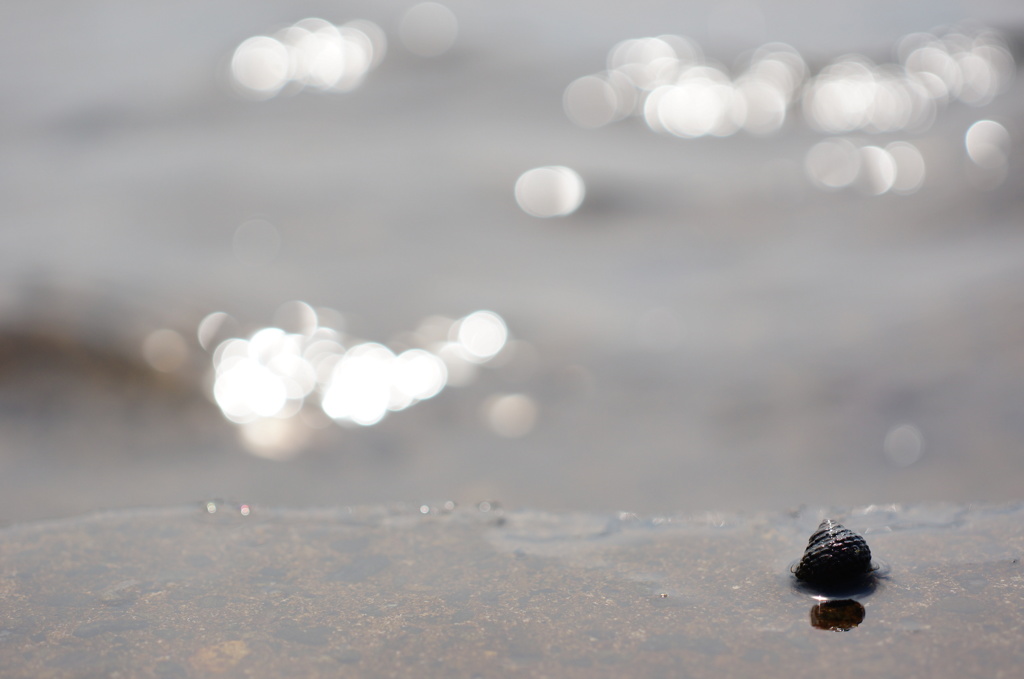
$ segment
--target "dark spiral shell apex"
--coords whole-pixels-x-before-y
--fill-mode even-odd
[[[825,519],[811,536],[804,554],[794,572],[798,579],[812,585],[820,587],[836,587],[853,584],[865,579],[872,573],[871,552],[864,538],[830,519]]]

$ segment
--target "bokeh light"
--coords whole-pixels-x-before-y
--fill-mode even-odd
[[[581,127],[600,127],[633,115],[642,116],[651,130],[683,138],[693,138],[709,135],[721,137],[729,136],[743,129],[755,135],[769,135],[780,130],[806,76],[807,66],[796,49],[782,43],[770,43],[753,52],[741,73],[735,78],[731,77],[724,66],[706,58],[701,47],[689,38],[675,34],[655,37],[629,39],[619,42],[608,51],[606,72],[581,77],[569,84],[562,98],[567,118]]]
[[[262,417],[274,417],[285,408],[288,397],[288,389],[285,383],[287,377],[276,373],[267,364],[266,356],[261,358],[259,343],[240,339],[233,339],[221,344],[215,354],[218,358],[214,388],[214,398],[227,418],[237,423],[243,423]]]
[[[237,329],[237,324],[233,318],[224,312],[212,312],[204,317],[197,326],[197,338],[200,345],[204,350],[212,352],[221,341],[229,337],[233,336],[233,332]]]
[[[892,155],[885,149],[872,145],[862,147],[859,152],[861,157],[859,180],[859,185],[862,192],[869,195],[880,195],[889,191],[895,183],[897,167]]]
[[[861,157],[856,146],[851,141],[842,138],[825,140],[814,145],[809,151],[805,160],[805,168],[810,178],[818,187],[828,189],[837,189],[851,185],[856,179],[860,171]]]
[[[890,192],[905,195],[913,194],[920,189],[924,182],[926,174],[926,164],[923,156],[914,144],[904,141],[895,141],[883,147],[858,143],[843,137],[825,139],[811,147],[805,157],[804,165],[807,176],[816,187],[827,190],[836,190],[853,186],[866,195],[877,196]]]
[[[893,192],[904,195],[911,194],[919,190],[924,183],[926,175],[926,167],[924,159],[917,147],[911,143],[903,141],[889,143],[885,148],[896,164],[896,174],[892,188]]]
[[[884,438],[883,447],[886,458],[894,465],[898,467],[908,467],[920,459],[925,449],[925,442],[921,431],[915,426],[911,424],[901,424],[890,429]]]
[[[836,60],[808,82],[803,95],[803,114],[808,123],[817,130],[830,134],[858,131],[876,133],[906,130],[923,130],[930,126],[935,117],[935,103],[926,90],[916,79],[908,77],[903,70],[892,65],[877,66],[865,57],[855,55]]]
[[[445,362],[437,356],[422,349],[410,349],[397,356],[395,360],[395,371],[394,388],[401,396],[403,408],[415,402],[432,398],[444,388],[447,382],[447,370]]]
[[[652,130],[668,133],[678,137],[691,138],[708,135],[727,136],[736,132],[746,122],[746,100],[735,89],[725,73],[711,66],[691,67],[678,77],[675,84],[660,86],[648,96],[644,111],[645,120]]]
[[[176,331],[169,329],[159,329],[149,334],[145,339],[142,346],[143,357],[154,369],[160,372],[172,372],[182,367],[188,358],[188,347],[183,337]]]
[[[301,421],[294,418],[261,418],[237,425],[239,426],[239,438],[249,452],[259,457],[281,461],[290,460],[297,456],[308,441],[312,430]]]
[[[1006,89],[1014,74],[1014,60],[1003,40],[991,30],[968,33],[953,30],[941,36],[923,33],[910,34],[900,40],[897,49],[901,63],[877,65],[861,55],[849,55],[834,61],[808,82],[803,99],[803,110],[806,120],[814,128],[827,133],[921,131],[931,126],[939,108],[955,100],[974,106],[984,105]]]
[[[519,438],[525,436],[533,430],[536,424],[538,413],[538,407],[534,400],[523,394],[510,394],[491,397],[483,405],[481,415],[486,425],[497,435],[507,438]]]
[[[279,41],[269,36],[255,36],[245,40],[236,48],[231,63],[231,70],[235,83],[245,92],[252,96],[268,98],[276,95],[288,81],[290,68],[288,49]]]
[[[567,87],[563,96],[563,107],[568,118],[580,127],[589,128],[597,128],[619,120],[626,116],[629,112],[618,91],[609,78],[592,75],[577,78]]]
[[[898,62],[877,64],[865,55],[850,54],[837,58],[812,75],[803,56],[788,43],[768,43],[752,51],[731,76],[725,67],[706,57],[701,46],[687,36],[670,35],[622,40],[608,51],[606,71],[576,78],[564,90],[563,107],[569,120],[583,128],[597,128],[638,115],[652,131],[684,139],[708,136],[728,137],[742,130],[757,137],[779,133],[794,116],[812,129],[827,135],[902,133],[921,133],[932,126],[940,109],[955,101],[974,106],[982,106],[1007,89],[1015,74],[1015,61],[1004,39],[993,30],[950,30],[942,34],[912,33],[897,41]],[[868,193],[876,193],[884,184],[887,147],[867,152],[875,180],[863,175],[858,185]],[[889,190],[898,193],[913,193],[896,187],[915,184],[905,177],[904,185],[898,179]]]
[[[280,326],[262,327],[247,337],[224,337],[224,329],[232,326],[232,318],[224,312],[212,312],[200,322],[197,332],[201,345],[213,354],[212,397],[227,419],[238,426],[240,442],[255,455],[275,459],[290,459],[310,440],[310,431],[332,421],[345,426],[374,426],[390,413],[400,411],[441,394],[445,387],[467,385],[477,377],[479,368],[497,358],[510,341],[505,319],[493,311],[479,310],[457,320],[433,315],[421,322],[415,331],[402,334],[403,342],[419,342],[422,346],[405,348],[398,353],[386,344],[358,339],[323,323],[329,317],[341,322],[339,313],[296,300],[281,305],[273,316]]]
[[[988,103],[1007,88],[1014,75],[1015,67],[1013,58],[1004,40],[992,30],[983,29],[968,33],[953,30],[940,36],[926,33],[911,34],[902,39],[898,48],[901,61],[909,75],[919,81],[934,99],[942,103],[955,99],[974,106],[980,106]]]
[[[435,57],[445,53],[454,45],[458,32],[458,20],[454,13],[446,6],[436,2],[422,2],[410,8],[403,14],[399,27],[399,36],[406,49],[419,57]]]
[[[515,199],[522,210],[531,216],[545,218],[566,216],[576,211],[582,203],[585,195],[585,184],[580,175],[570,168],[562,166],[550,166],[536,168],[523,173],[516,182],[514,191]]]
[[[565,116],[575,125],[591,130],[626,121],[672,139],[726,138],[741,134],[765,138],[796,130],[807,139],[804,157],[776,158],[771,168],[788,167],[791,193],[804,191],[799,167],[812,185],[824,191],[859,193],[866,196],[913,195],[927,185],[930,167],[943,159],[941,146],[923,138],[949,106],[984,106],[1006,91],[1015,74],[1015,62],[1005,40],[992,30],[954,28],[939,32],[909,34],[896,43],[893,57],[847,54],[810,65],[792,45],[773,41],[750,50],[726,67],[690,37],[667,34],[622,40],[608,48],[602,70],[578,76],[566,85],[561,99]],[[279,310],[271,325],[244,337],[231,317],[221,313],[208,315],[197,330],[199,343],[214,356],[213,396],[228,419],[239,425],[244,443],[261,454],[283,456],[303,444],[307,423],[372,426],[449,388],[469,384],[510,356],[508,327],[497,313],[481,309],[460,319],[433,316],[389,342],[359,339],[303,301]],[[232,74],[238,89],[259,100],[301,91],[342,92],[357,88],[387,52],[387,37],[377,25],[360,19],[339,25],[310,17],[272,34],[243,40],[232,57]],[[518,207],[532,217],[551,218],[574,214],[586,199],[586,184],[578,172],[561,164],[530,169],[516,179],[513,192]],[[415,56],[432,57],[447,53],[459,37],[459,19],[440,2],[421,2],[404,11],[396,31],[403,47]],[[1013,139],[1005,124],[980,119],[965,131],[962,162],[975,186],[993,187],[1006,176]],[[521,436],[535,426],[537,403],[523,394],[494,396],[479,411],[488,428],[500,436]],[[237,227],[231,244],[236,259],[260,266],[274,261],[281,249],[281,233],[266,220],[252,219]],[[655,307],[640,314],[635,340],[649,351],[667,351],[678,345],[688,329],[670,308]],[[154,333],[142,349],[147,361],[168,370],[177,360],[174,338]],[[909,457],[910,424],[887,437],[886,450],[896,465]]]
[[[326,414],[336,420],[349,421],[366,426],[375,424],[383,418],[393,403],[392,395],[394,355],[388,348],[376,343],[364,343],[351,348],[336,364],[323,394],[322,406]]]
[[[979,120],[970,126],[965,135],[965,145],[968,156],[977,166],[988,169],[997,169],[1005,166],[1008,161],[1008,156],[1011,145],[1011,138],[1007,129],[1000,123],[990,120]]]
[[[490,311],[477,311],[458,322],[456,334],[457,340],[472,362],[485,362],[496,356],[504,347],[508,338],[507,326],[500,316]]]
[[[307,18],[279,31],[272,36],[254,36],[243,41],[234,51],[230,68],[233,81],[240,93],[256,99],[269,99],[283,91],[297,91],[305,88],[323,92],[348,92],[358,87],[369,72],[379,64],[386,50],[385,34],[377,25],[365,20],[355,20],[342,25],[336,25],[320,18]]]

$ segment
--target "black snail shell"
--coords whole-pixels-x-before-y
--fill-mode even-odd
[[[817,587],[839,587],[856,584],[867,579],[873,572],[871,552],[865,540],[860,535],[829,519],[825,519],[811,536],[804,554],[794,572],[797,579]]]

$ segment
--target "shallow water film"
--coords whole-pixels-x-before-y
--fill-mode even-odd
[[[221,501],[187,508],[113,513],[12,527],[0,532],[0,645],[7,677],[404,676],[524,677],[917,676],[1011,676],[1024,660],[1020,639],[1024,585],[1024,509],[1019,505],[966,508],[951,505],[870,507],[837,515],[863,533],[886,566],[874,585],[827,598],[799,587],[788,566],[824,512],[809,509],[789,514],[644,517],[504,511],[499,507],[384,507],[318,511],[264,511]]]

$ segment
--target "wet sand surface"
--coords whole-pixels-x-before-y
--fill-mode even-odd
[[[411,676],[518,677],[920,676],[949,677],[1012,674],[1023,660],[1024,510],[1019,505],[962,507],[951,505],[871,507],[847,512],[804,509],[787,514],[650,517],[505,511],[498,507],[369,507],[318,511],[275,511],[218,503],[196,507],[109,513],[9,528],[0,532],[0,643],[5,677]],[[873,586],[822,601],[795,581],[789,570],[821,516],[832,516],[865,535],[882,570]]]

